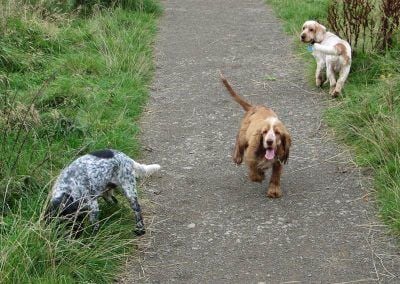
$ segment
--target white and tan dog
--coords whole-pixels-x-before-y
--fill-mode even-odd
[[[339,96],[350,71],[351,61],[351,48],[348,42],[339,38],[339,37],[332,33],[326,31],[326,27],[315,21],[309,20],[304,23],[302,32],[300,38],[302,42],[311,44],[312,54],[316,60],[317,66],[315,77],[316,77],[316,86],[321,87],[324,82],[323,72],[326,67],[326,74],[330,84],[330,94],[334,97]],[[340,75],[336,81],[336,74]]]

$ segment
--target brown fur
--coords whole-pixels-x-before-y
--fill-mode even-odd
[[[236,142],[233,154],[233,161],[239,165],[244,160],[249,169],[249,177],[251,181],[258,182],[262,182],[265,177],[265,170],[272,166],[272,173],[267,193],[267,197],[276,198],[281,196],[280,184],[280,180],[282,169],[282,164],[287,163],[289,156],[289,149],[291,145],[291,138],[285,126],[278,118],[275,112],[271,109],[261,105],[254,106],[247,102],[234,91],[221,73],[221,80],[228,90],[233,99],[241,105],[246,112],[237,135]],[[266,148],[266,137],[272,127],[274,137],[273,146],[275,150],[275,158],[270,161],[265,158]]]
[[[335,47],[337,51],[338,55],[342,56],[346,65],[350,64],[350,59],[346,52],[346,48],[344,44],[340,43],[339,43],[335,45]]]

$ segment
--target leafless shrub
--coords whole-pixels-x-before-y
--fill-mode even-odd
[[[374,6],[369,0],[331,0],[331,1],[328,7],[328,21],[330,26],[334,32],[347,40],[353,48],[357,49],[361,43],[361,49],[365,52],[365,48],[369,41],[373,39],[373,29],[375,22],[372,13]],[[362,42],[360,43],[360,38]]]
[[[361,50],[364,52],[367,50],[383,51],[392,46],[393,38],[400,25],[400,0],[331,0],[328,7],[328,21],[330,26],[335,33],[349,41],[354,50]]]
[[[379,30],[380,40],[377,44],[377,48],[380,50],[385,50],[392,46],[394,33],[396,32],[399,27],[400,21],[400,0],[382,0],[380,7],[381,15],[381,21]]]

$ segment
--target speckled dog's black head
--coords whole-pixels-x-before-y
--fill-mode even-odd
[[[79,208],[79,203],[78,201],[74,201],[74,199],[71,195],[67,193],[63,193],[60,197],[54,199],[50,201],[49,207],[46,214],[46,217],[49,217],[57,215],[62,216],[66,216],[74,214],[78,212]],[[56,214],[54,213],[59,212]]]
[[[89,154],[97,157],[99,158],[108,159],[115,157],[114,156],[114,154],[111,150],[107,149],[103,149],[105,150],[101,150],[95,151]]]

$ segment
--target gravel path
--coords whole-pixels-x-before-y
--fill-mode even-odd
[[[154,216],[145,218],[148,230],[146,236],[138,240],[139,258],[129,264],[123,282],[156,283],[176,282],[181,283],[387,283],[400,283],[400,258],[394,242],[381,232],[382,225],[375,217],[375,211],[367,194],[370,189],[366,180],[350,161],[348,153],[334,142],[321,121],[321,116],[328,94],[316,93],[307,81],[306,66],[294,53],[292,40],[285,36],[281,25],[267,5],[258,0],[172,0],[162,2],[165,8],[156,45],[156,59],[157,69],[148,108],[142,120],[143,144],[147,151],[143,161],[160,163],[163,167],[161,174],[145,182],[144,190],[149,201],[144,207],[144,212],[154,211]],[[246,166],[236,167],[230,157],[243,111],[229,96],[219,80],[218,70],[222,70],[238,92],[255,104],[266,104],[275,110],[292,134],[293,142],[289,164],[285,167],[282,182],[283,198],[269,199],[265,196],[269,175],[262,185],[248,181]]]

